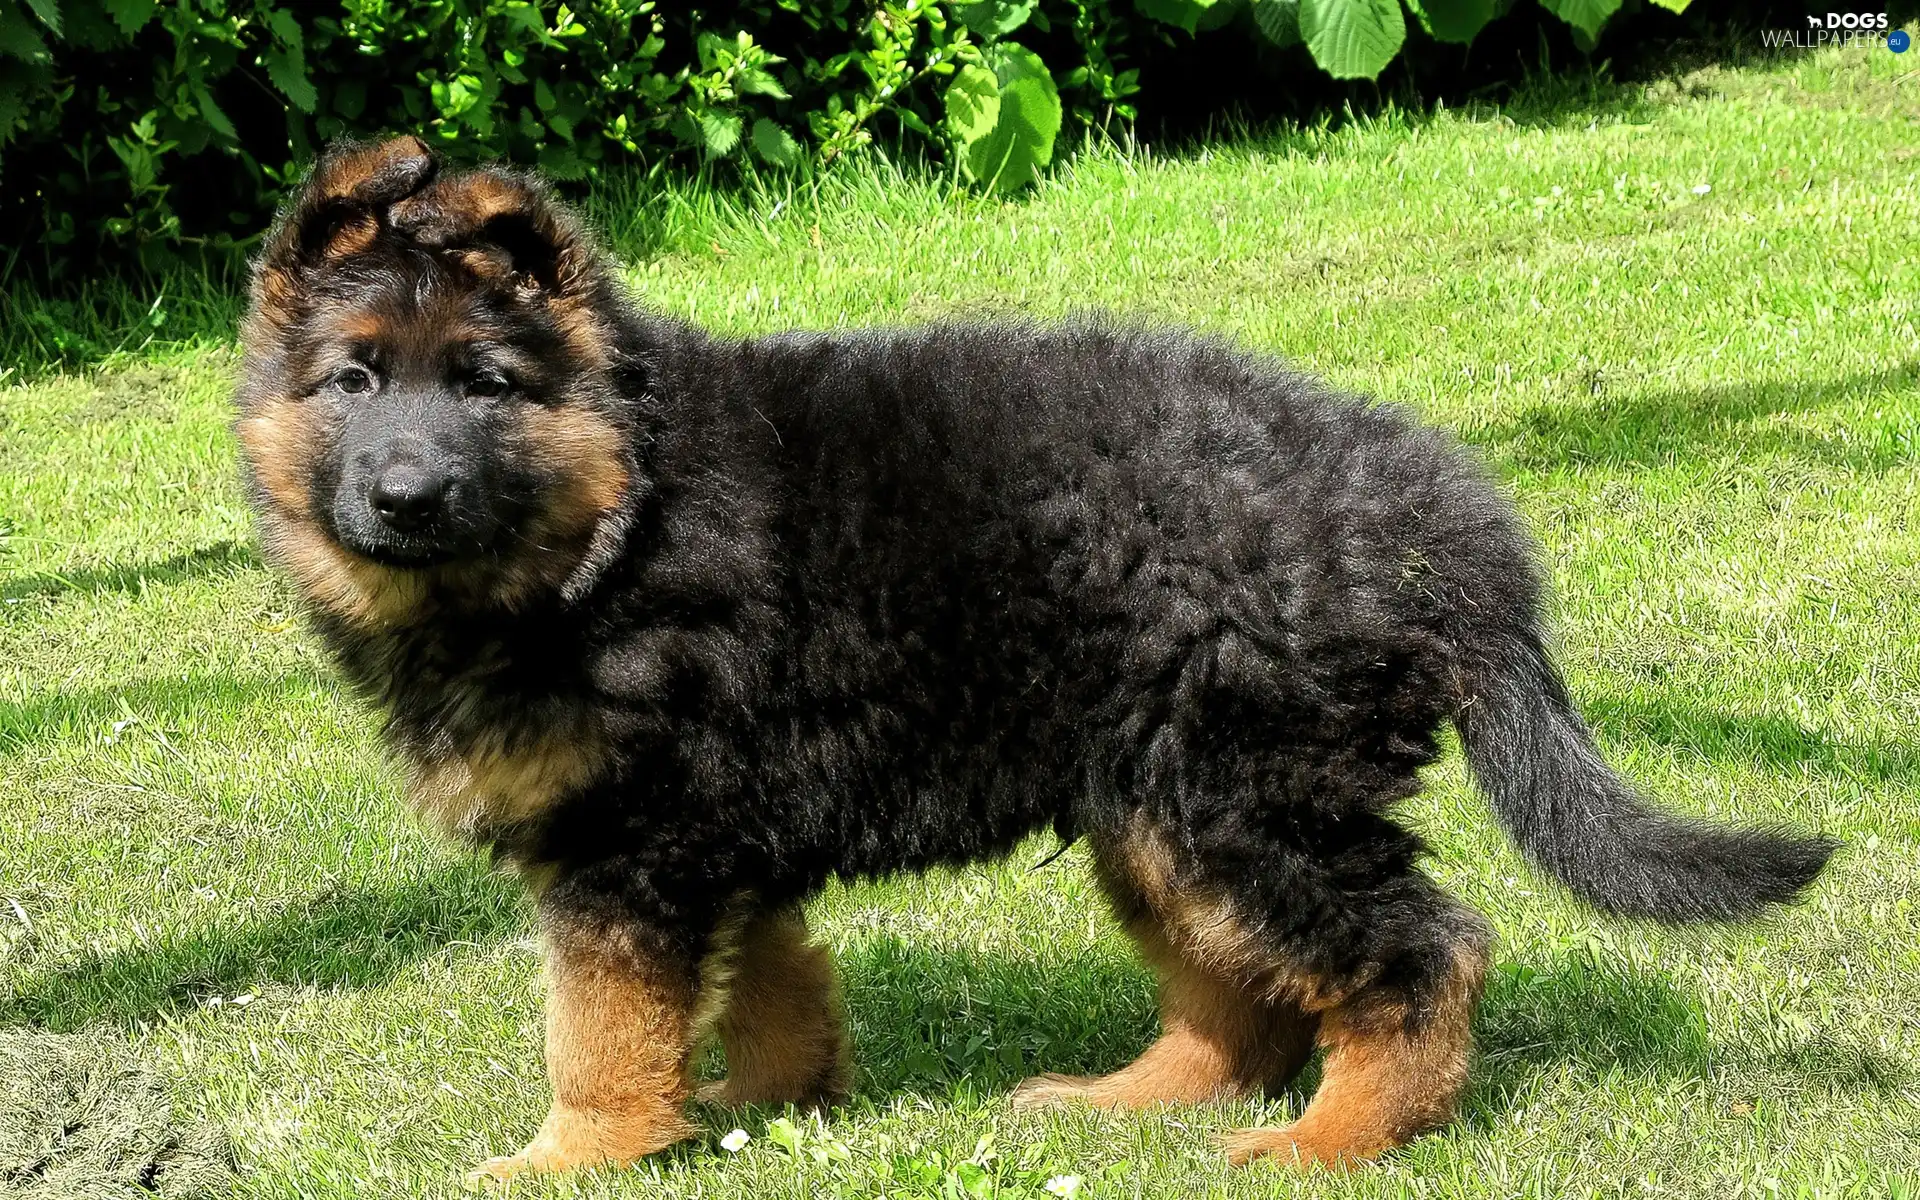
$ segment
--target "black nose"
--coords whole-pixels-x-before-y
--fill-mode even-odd
[[[398,462],[384,468],[375,479],[369,494],[369,503],[385,523],[400,531],[415,532],[430,524],[439,512],[451,481],[447,472],[409,462]]]

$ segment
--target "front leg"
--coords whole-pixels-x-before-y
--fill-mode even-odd
[[[642,928],[603,919],[588,920],[551,911],[542,913],[547,985],[546,1058],[553,1096],[550,1112],[532,1141],[517,1154],[488,1160],[468,1175],[470,1185],[506,1180],[523,1172],[553,1172],[604,1163],[624,1164],[665,1148],[694,1132],[683,1111],[690,1095],[699,971],[695,958]]]

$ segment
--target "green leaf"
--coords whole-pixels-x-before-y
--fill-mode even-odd
[[[146,25],[155,11],[155,0],[105,0],[104,7],[123,34],[130,37]]]
[[[268,23],[277,39],[285,45],[292,47],[304,47],[303,33],[297,18],[287,9],[282,8],[274,11],[270,17]]]
[[[350,121],[358,120],[366,109],[366,80],[358,78],[346,78],[338,81],[333,87],[332,106],[335,112]]]
[[[792,98],[772,74],[763,70],[752,68],[744,68],[737,75],[735,81],[736,90],[743,95],[760,94],[783,100]]]
[[[1687,8],[1691,0],[1652,0],[1652,2],[1675,13],[1683,13]]]
[[[203,86],[195,86],[194,91],[195,99],[202,117],[216,134],[229,141],[237,140],[237,133],[231,121],[219,107],[209,91]]]
[[[1033,52],[1015,43],[1001,42],[987,48],[984,58],[994,71],[998,87],[999,111],[991,133],[969,144],[965,164],[973,179],[1004,193],[1014,192],[1034,182],[1051,158],[1052,146],[1061,126],[1062,110],[1057,89],[1043,61]]]
[[[1284,48],[1300,44],[1302,40],[1299,21],[1300,0],[1253,0],[1252,12],[1257,27],[1268,42],[1277,47]]]
[[[533,35],[537,38],[545,35],[546,29],[542,15],[532,4],[512,4],[505,9],[505,16],[525,32]]]
[[[312,113],[317,106],[318,92],[308,76],[303,52],[296,45],[287,49],[274,49],[261,54],[261,61],[275,87],[296,107],[304,113]]]
[[[1470,43],[1477,34],[1493,17],[1493,0],[1406,0],[1407,4],[1428,34],[1439,41],[1463,44]]]
[[[779,1117],[768,1123],[766,1135],[768,1140],[779,1146],[791,1157],[798,1158],[803,1154],[804,1134],[787,1117]]]
[[[987,1200],[994,1193],[994,1180],[985,1167],[971,1161],[964,1161],[955,1165],[952,1171],[953,1178],[959,1185],[964,1194],[973,1200]]]
[[[984,41],[990,42],[1003,37],[1024,25],[1032,15],[1037,0],[978,0],[968,3],[957,3],[949,6],[960,22]]]
[[[1000,110],[999,84],[994,72],[977,65],[966,65],[956,72],[944,95],[946,115],[945,127],[952,142],[963,151],[990,135],[999,118]]]
[[[1621,0],[1541,0],[1542,5],[1574,27],[1586,33],[1589,38],[1595,37],[1606,22],[1620,7]]]
[[[1204,8],[1196,22],[1195,33],[1204,33],[1224,28],[1233,22],[1240,14],[1246,6],[1243,0],[1214,0],[1211,4]]]
[[[1196,31],[1205,12],[1214,6],[1217,0],[1134,0],[1135,7],[1140,13],[1163,23],[1176,26],[1190,34]]]
[[[799,165],[802,157],[802,151],[797,141],[783,128],[771,120],[765,117],[757,119],[752,128],[751,137],[752,148],[756,155],[769,164],[778,168],[791,169]]]
[[[1316,62],[1334,78],[1374,78],[1390,63],[1404,41],[1405,27],[1399,0],[1301,0],[1300,23],[1302,36]]]
[[[718,35],[708,31],[701,31],[696,36],[696,54],[702,72],[712,72],[716,70],[720,55],[724,52],[729,52],[728,45]]]
[[[0,149],[12,138],[15,128],[21,123],[27,112],[29,85],[26,80],[0,78]]]
[[[63,26],[59,9],[58,0],[26,0],[27,5],[56,37],[63,35]]]
[[[10,6],[0,6],[0,54],[29,62],[47,62],[51,56],[44,40],[30,22]]]
[[[740,116],[729,113],[710,111],[700,115],[697,119],[697,125],[702,145],[711,157],[720,158],[727,156],[739,145],[744,122]]]
[[[541,148],[538,159],[538,166],[542,173],[550,177],[566,181],[575,181],[585,178],[588,173],[588,167],[572,146],[561,144],[549,144]]]

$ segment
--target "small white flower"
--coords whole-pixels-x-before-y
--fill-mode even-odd
[[[1712,189],[1711,184],[1703,183],[1692,188],[1692,193],[1696,195],[1705,195],[1710,193]]]
[[[750,1136],[744,1129],[736,1128],[722,1138],[720,1144],[724,1149],[731,1153],[736,1153],[745,1147],[750,1141]]]
[[[1064,1200],[1070,1200],[1078,1194],[1083,1182],[1082,1177],[1075,1175],[1060,1175],[1048,1179],[1044,1186],[1047,1192]]]

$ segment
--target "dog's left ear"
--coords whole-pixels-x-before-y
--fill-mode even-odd
[[[344,142],[334,145],[321,157],[267,239],[263,262],[270,271],[306,268],[344,259],[368,248],[376,238],[383,212],[391,205],[430,186],[438,170],[438,159],[419,137],[403,136],[376,144]]]
[[[394,203],[432,184],[439,164],[429,147],[417,137],[405,136],[378,143],[338,142],[322,155],[266,236],[262,252],[254,263],[250,314],[243,328],[243,338],[250,347],[263,350],[304,311],[317,276],[368,251],[378,243],[385,211]]]
[[[387,214],[392,229],[422,245],[451,252],[477,274],[556,295],[572,293],[584,285],[591,271],[593,252],[590,239],[571,213],[535,179],[498,168],[486,168],[444,178],[392,205]]]

